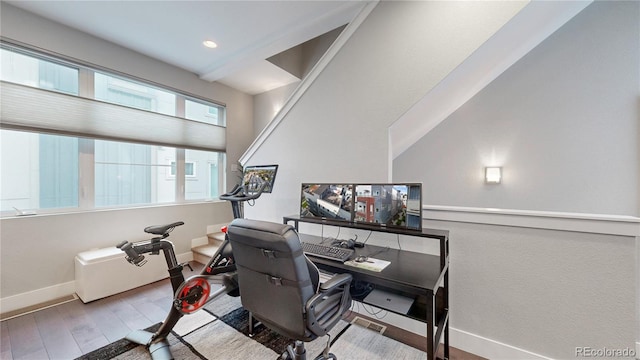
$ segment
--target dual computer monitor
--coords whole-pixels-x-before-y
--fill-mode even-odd
[[[421,184],[417,183],[338,184],[320,183],[303,183],[301,189],[300,216],[374,225],[380,226],[402,228],[413,230],[421,230],[422,218]]]
[[[420,183],[383,183],[357,184],[303,183],[301,189],[300,216],[340,221],[414,230],[421,230],[422,224],[422,192]],[[279,165],[261,165],[259,166],[247,166],[243,173],[243,185],[248,192],[256,192],[265,181],[266,183],[263,193],[271,193]]]

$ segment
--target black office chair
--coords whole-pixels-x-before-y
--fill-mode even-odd
[[[348,274],[340,274],[319,285],[319,273],[317,268],[303,253],[298,235],[292,226],[268,222],[243,219],[235,219],[228,227],[228,234],[237,268],[242,305],[261,323],[282,335],[295,340],[295,346],[289,345],[282,358],[287,359],[306,360],[306,352],[303,343],[325,335],[336,325],[351,305],[351,297],[349,291],[352,276]],[[329,353],[330,337],[323,353],[315,359],[336,359],[335,355]]]

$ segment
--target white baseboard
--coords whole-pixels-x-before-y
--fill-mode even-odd
[[[6,313],[22,309],[58,299],[75,294],[76,291],[75,280],[64,283],[62,283],[39,289],[1,298],[0,299],[0,313]],[[177,261],[180,263],[188,262],[193,260],[193,253],[190,251],[188,252],[176,255]],[[132,271],[135,271],[135,267],[132,265]]]
[[[5,297],[0,299],[0,313],[5,313],[29,307],[71,295],[75,293],[75,281],[72,281],[63,283],[35,290],[11,296]]]
[[[550,358],[522,349],[487,338],[461,330],[450,327],[450,346],[483,357],[494,360],[516,360],[521,359],[525,360],[539,359],[550,360]]]
[[[450,342],[450,346],[492,360],[550,360],[550,358],[522,349],[455,328],[449,327]],[[364,305],[358,302],[353,302],[358,305],[352,306],[352,311],[356,312],[374,319],[375,322],[376,316],[372,314],[381,314],[380,321],[403,329],[421,336],[426,337],[426,328],[424,323],[368,305]]]
[[[183,263],[188,262],[193,260],[193,252],[189,251],[189,252],[178,254],[176,256],[178,263]]]

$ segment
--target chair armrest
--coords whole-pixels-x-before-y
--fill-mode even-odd
[[[335,275],[331,278],[325,282],[320,285],[319,290],[321,292],[331,291],[335,288],[343,285],[343,284],[351,282],[352,278],[352,274],[344,273]]]
[[[341,319],[343,315],[351,306],[350,286],[352,279],[352,274],[340,274],[333,277],[321,285],[319,291],[308,300],[305,307],[307,322],[307,328],[317,336],[323,336]]]

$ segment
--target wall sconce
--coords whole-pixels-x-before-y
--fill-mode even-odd
[[[502,168],[500,167],[485,167],[485,183],[488,184],[500,184],[501,182],[501,173]]]

